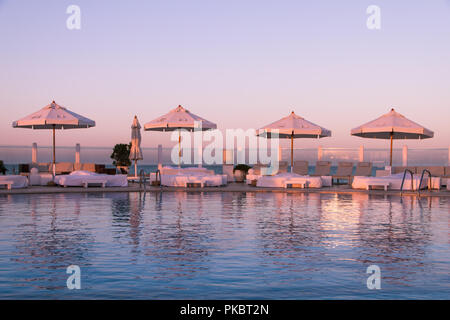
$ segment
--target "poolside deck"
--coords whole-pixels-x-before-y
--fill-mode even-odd
[[[381,190],[356,190],[347,185],[340,185],[318,189],[295,189],[273,188],[263,188],[250,186],[242,183],[231,183],[225,186],[221,187],[188,188],[178,187],[160,187],[146,186],[145,191],[148,192],[234,192],[264,192],[287,193],[324,193],[347,194],[352,194],[357,193],[379,195],[389,195],[400,196],[399,190],[391,190],[387,191]],[[27,188],[7,190],[8,189],[0,189],[0,195],[19,194],[53,194],[76,193],[92,193],[115,192],[143,192],[144,188],[139,187],[138,183],[130,183],[129,187],[106,187],[108,188],[92,187],[87,188],[79,187],[70,187],[66,188],[60,187],[32,186]],[[440,190],[434,190],[430,191],[426,190],[421,191],[420,197],[450,197],[450,191],[442,189]],[[417,196],[417,192],[404,191],[402,195],[410,195]]]

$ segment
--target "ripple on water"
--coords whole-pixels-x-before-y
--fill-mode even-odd
[[[0,196],[0,298],[78,298],[193,299],[339,299],[379,298],[388,299],[448,299],[450,295],[449,212],[449,201],[443,198],[418,199],[368,195],[240,193],[202,193],[169,192],[148,194],[128,193],[37,195],[18,195]],[[72,264],[79,265],[82,271],[82,290],[73,291],[66,288],[66,267]],[[366,268],[372,264],[379,265],[382,275],[382,290],[368,290]]]

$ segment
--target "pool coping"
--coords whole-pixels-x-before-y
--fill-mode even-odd
[[[341,185],[318,189],[296,189],[274,188],[264,188],[251,186],[241,183],[231,183],[221,187],[186,188],[184,187],[162,187],[146,186],[145,189],[137,184],[132,184],[127,187],[106,187],[108,188],[92,187],[87,188],[79,187],[70,187],[66,188],[60,187],[32,186],[21,189],[11,189],[13,190],[0,189],[0,195],[12,195],[16,194],[20,195],[45,194],[90,193],[97,193],[120,192],[126,193],[133,192],[224,192],[266,193],[306,193],[337,194],[359,194],[380,195],[401,196],[400,190],[391,190],[387,191],[381,190],[368,190],[354,189],[345,185]],[[450,197],[450,191],[445,190],[424,190],[420,192],[420,197]],[[417,191],[413,192],[409,191],[404,191],[403,196],[418,196]]]

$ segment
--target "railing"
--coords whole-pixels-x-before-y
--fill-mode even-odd
[[[432,189],[431,188],[432,178],[431,172],[429,170],[425,169],[422,172],[421,178],[420,181],[418,188],[418,194],[420,198],[420,193],[423,180],[425,173],[427,173],[429,177],[428,186],[428,190]]]
[[[160,185],[158,186],[162,187],[161,182],[161,173],[159,169],[157,169],[155,173],[156,177],[155,178],[155,185]]]
[[[412,171],[408,169],[405,169],[404,172],[403,176],[402,181],[400,192],[401,192],[401,197],[403,194],[403,189],[406,176],[407,173],[409,172],[411,176],[411,190],[414,191],[414,175]]]
[[[412,166],[445,166],[450,165],[449,152],[449,148],[408,148],[407,165]],[[20,163],[30,163],[32,160],[32,149],[31,142],[29,146],[0,146],[0,159],[7,165],[16,165]],[[324,147],[320,149],[321,159],[325,161],[331,161],[335,166],[338,162],[345,161],[358,162],[360,158],[359,148],[336,148]],[[82,162],[89,163],[107,164],[111,161],[110,157],[112,147],[81,147]],[[142,148],[144,159],[138,163],[141,165],[154,165],[158,164],[158,158],[163,163],[172,164],[178,164],[178,162],[172,163],[171,156],[172,152],[172,148],[167,147],[162,149],[160,159],[158,156],[158,148]],[[383,167],[388,164],[389,158],[389,152],[388,148],[373,148],[365,147],[363,154],[364,161],[371,162],[377,167]],[[309,161],[312,166],[319,158],[319,148],[294,148],[294,159]],[[75,158],[75,147],[65,146],[57,146],[57,162],[73,162]],[[52,158],[52,148],[45,146],[38,146],[37,162],[50,162]],[[403,154],[401,148],[395,148],[393,156],[394,166],[398,166],[403,165]],[[281,151],[283,160],[290,160],[290,147],[282,146]],[[191,162],[194,165],[193,159],[194,149],[190,149],[185,152],[190,155]],[[237,158],[238,150],[235,149],[232,154],[234,163],[238,163]],[[248,154],[250,150],[244,149],[246,156],[246,161],[249,160]]]
[[[141,191],[142,189],[142,185],[145,193],[146,191],[146,182],[145,171],[142,169],[141,168],[139,175],[139,187]]]

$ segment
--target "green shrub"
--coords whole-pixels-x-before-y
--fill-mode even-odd
[[[251,169],[251,167],[245,164],[239,164],[235,166],[233,170],[233,173],[237,170],[243,171],[246,175],[247,174],[249,169]]]
[[[119,166],[130,166],[131,162],[129,158],[131,147],[131,143],[129,144],[116,144],[114,147],[113,152],[110,157],[114,160],[112,165]]]
[[[3,161],[1,159],[0,162],[0,173],[4,175],[5,175],[7,171],[8,171],[4,165]]]

